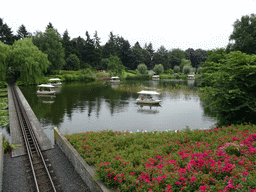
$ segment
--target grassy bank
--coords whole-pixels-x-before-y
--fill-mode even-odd
[[[256,162],[255,158],[256,152],[256,125],[232,125],[228,127],[216,128],[209,130],[192,130],[161,132],[137,132],[137,133],[110,131],[90,132],[68,135],[66,137],[69,141],[88,164],[96,167],[96,177],[100,179],[109,187],[113,187],[120,191],[224,191],[255,191],[256,187]]]

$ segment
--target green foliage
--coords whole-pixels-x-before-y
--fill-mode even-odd
[[[180,66],[179,66],[181,71],[183,71],[183,68],[186,66],[193,67],[191,65],[191,61],[186,59],[182,59],[181,62]]]
[[[234,28],[233,32],[230,36],[229,40],[233,40],[235,41],[234,44],[229,44],[228,48],[232,51],[240,51],[244,53],[251,54],[256,54],[256,48],[255,50],[256,44],[256,29],[255,31],[256,25],[256,14],[253,14],[249,15],[243,16],[242,15],[241,20],[236,20],[233,26],[234,26]]]
[[[210,86],[213,79],[215,79],[215,72],[217,72],[222,64],[224,59],[226,58],[226,54],[224,49],[216,49],[218,50],[207,51],[208,57],[204,63],[201,70],[202,76],[202,86]]]
[[[153,69],[154,72],[159,75],[162,73],[163,73],[164,69],[164,68],[162,64],[157,64],[159,65],[155,65]]]
[[[168,54],[171,60],[171,68],[174,68],[175,65],[179,66],[181,63],[182,59],[185,59],[186,57],[187,52],[186,54],[186,52],[180,49],[172,49]]]
[[[139,72],[139,73],[143,75],[148,74],[147,66],[144,64],[139,64],[137,68]]]
[[[80,69],[80,60],[78,58],[75,54],[70,54],[66,60],[66,67],[64,67],[68,70],[76,70]]]
[[[8,85],[6,81],[0,81],[0,88],[7,87]]]
[[[122,64],[121,59],[120,61],[119,57],[111,55],[110,55],[109,59],[108,68],[113,74],[113,75],[117,75],[122,76],[123,71],[124,67]]]
[[[171,69],[164,71],[165,74],[170,74],[170,75],[174,74],[174,73],[173,69],[169,68]]]
[[[10,65],[13,70],[17,72],[20,72],[20,77],[17,79],[20,81],[24,84],[26,85],[31,84],[38,84],[40,79],[44,76],[44,72],[46,72],[50,64],[47,58],[47,55],[43,53],[32,43],[31,39],[27,38],[26,38],[22,40],[15,41],[11,48],[10,55]]]
[[[92,74],[91,70],[88,68],[86,69],[84,69],[80,72],[83,74],[85,74],[91,76]]]
[[[4,81],[6,79],[6,75],[9,62],[8,63],[9,57],[10,46],[5,44],[0,41],[0,81]]]
[[[64,49],[62,45],[60,37],[56,30],[55,30],[51,27],[50,26],[44,33],[40,32],[37,32],[35,36],[33,38],[33,43],[44,53],[48,55],[48,58],[51,64],[49,69],[48,71],[50,74],[52,70],[58,70],[62,69],[65,64],[65,58],[64,60],[65,53]]]
[[[4,136],[3,139],[3,146],[4,154],[9,153],[10,153],[12,149],[15,149],[20,147],[20,145],[9,144],[9,142],[5,140]]]
[[[256,103],[255,96],[256,84],[255,80],[256,76],[256,55],[248,55],[239,51],[235,51],[225,55],[225,59],[221,59],[221,64],[213,62],[206,62],[203,69],[203,83],[210,87],[203,87],[204,93],[201,98],[205,101],[205,103],[212,108],[212,110],[217,112],[217,116],[218,122],[221,125],[237,124],[245,122],[256,123],[255,119],[256,111]]]
[[[185,65],[183,68],[183,73],[186,75],[190,73],[192,69],[189,65]]]
[[[103,58],[102,60],[101,58],[99,69],[105,70],[106,68],[107,70],[108,65],[110,62],[111,61],[107,58]]]
[[[136,74],[136,71],[132,70],[127,70],[127,72],[134,74]]]
[[[83,74],[75,75],[69,74],[65,74],[63,75],[64,81],[70,82],[73,81],[91,82],[96,80],[96,78],[94,77],[89,75]]]
[[[176,73],[180,72],[180,67],[176,65],[176,67],[175,65],[173,70],[175,74]]]
[[[130,80],[147,80],[152,79],[152,76],[148,74],[144,74],[130,75],[128,74],[125,79]]]

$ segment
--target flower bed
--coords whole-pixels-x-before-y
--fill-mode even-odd
[[[107,187],[114,188],[120,191],[224,191],[256,191],[256,162],[255,158],[256,152],[256,125],[232,125],[228,127],[216,128],[209,130],[191,130],[163,132],[139,132],[135,133],[107,131],[95,132],[90,132],[68,135],[65,136],[73,146],[88,164],[96,167],[96,177],[102,180]]]

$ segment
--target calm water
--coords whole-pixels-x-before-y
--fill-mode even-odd
[[[31,107],[41,123],[43,128],[53,143],[53,128],[58,127],[63,134],[70,134],[79,132],[105,130],[123,131],[125,130],[134,132],[138,131],[152,131],[179,130],[183,129],[187,126],[192,129],[207,129],[216,122],[214,118],[206,116],[199,97],[192,94],[186,96],[182,94],[175,94],[171,92],[165,92],[158,97],[162,99],[161,107],[140,106],[134,102],[138,96],[136,93],[129,93],[119,92],[114,89],[119,84],[113,84],[105,85],[92,83],[88,84],[74,83],[68,83],[57,89],[58,93],[55,98],[43,97],[38,97],[36,93],[37,86],[20,87]],[[180,81],[176,82],[170,81],[161,81],[125,82],[128,84],[140,83],[143,89],[155,87],[160,89],[171,86],[184,85],[188,86],[192,88],[196,86],[196,82],[191,81]]]

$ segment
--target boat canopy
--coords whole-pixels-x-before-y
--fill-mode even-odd
[[[158,95],[161,94],[155,91],[145,91],[141,90],[143,91],[138,92],[138,94],[152,95]]]
[[[42,85],[38,85],[38,87],[44,87],[53,88],[54,86],[53,85],[45,84],[40,84]]]
[[[49,79],[49,81],[60,81],[60,79],[58,78],[51,78],[53,79]]]
[[[117,77],[111,77],[111,79],[119,79],[119,77],[115,76]]]

